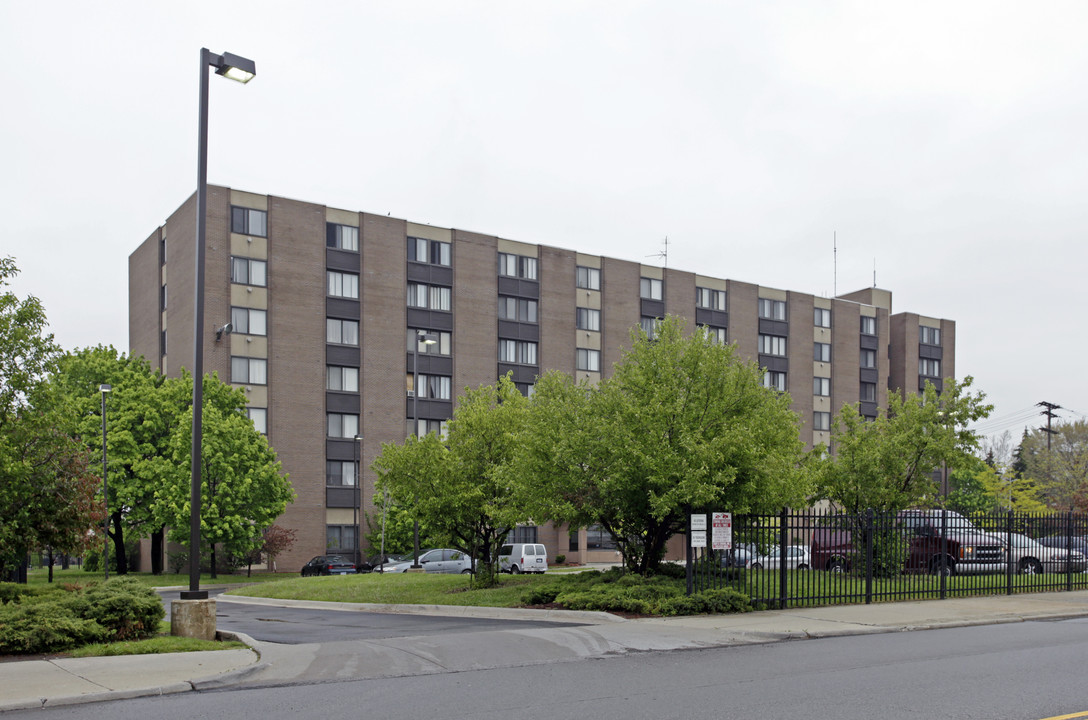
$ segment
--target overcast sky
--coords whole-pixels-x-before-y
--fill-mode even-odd
[[[428,2],[0,2],[2,62],[2,254],[14,256],[21,271],[14,290],[42,298],[56,339],[66,350],[105,342],[127,351],[127,256],[195,189],[199,49],[253,58],[259,74],[249,85],[210,79],[210,183],[654,264],[668,237],[668,267],[827,296],[877,284],[893,292],[894,308],[957,321],[957,372],[971,376],[997,407],[984,431],[1021,430],[1041,422],[1035,402],[1062,404],[1065,420],[1088,412],[1085,249],[1088,214],[1088,3],[914,2]]]

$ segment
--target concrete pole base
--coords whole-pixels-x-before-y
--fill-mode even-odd
[[[420,567],[419,568],[415,568],[409,567],[406,572],[411,573],[421,573],[425,572],[424,568]]]
[[[212,599],[200,600],[172,600],[171,605],[171,636],[190,637],[208,640],[216,640],[216,601]]]

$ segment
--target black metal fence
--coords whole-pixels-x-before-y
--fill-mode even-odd
[[[692,568],[692,589],[735,587],[763,606],[779,608],[1059,590],[1088,589],[1088,515],[1071,513],[1039,514],[1006,512],[965,516],[946,510],[910,510],[889,514],[870,511],[856,515],[815,511],[783,511],[776,515],[733,515],[731,550],[694,549]]]

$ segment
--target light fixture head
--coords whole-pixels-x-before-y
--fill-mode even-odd
[[[254,61],[225,51],[213,64],[218,74],[244,84],[249,82],[256,74]]]
[[[230,335],[233,330],[233,324],[229,322],[223,326],[217,329],[215,338],[216,342],[220,341],[224,335]]]
[[[99,389],[101,393],[107,393],[112,390],[112,386],[109,384],[100,384]]]
[[[438,340],[438,336],[432,333],[418,332],[417,337],[418,342],[427,345],[437,344]]]

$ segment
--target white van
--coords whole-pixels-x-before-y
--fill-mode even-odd
[[[515,574],[526,572],[545,573],[548,568],[547,552],[543,544],[504,544],[499,552],[500,571]]]

